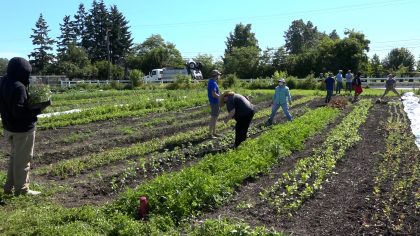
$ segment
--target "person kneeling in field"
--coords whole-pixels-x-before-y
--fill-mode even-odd
[[[389,74],[385,85],[386,87],[384,94],[383,94],[379,100],[380,102],[388,92],[391,91],[398,95],[398,97],[401,97],[397,90],[395,89],[396,85],[395,75],[391,74]]]
[[[242,142],[246,140],[247,136],[247,132],[252,119],[255,113],[254,108],[250,101],[245,97],[239,94],[234,94],[236,93],[230,91],[226,91],[221,95],[220,100],[220,107],[223,107],[225,103],[229,113],[225,120],[225,124],[231,119],[236,119],[235,132],[235,148],[239,146]]]
[[[289,89],[286,85],[284,79],[280,79],[279,81],[278,79],[278,85],[275,89],[275,93],[273,99],[272,108],[272,112],[269,118],[266,123],[267,126],[271,125],[276,114],[279,108],[281,107],[288,121],[292,121],[294,119],[293,118],[289,111],[289,105],[291,105],[291,99],[292,101],[291,95]]]

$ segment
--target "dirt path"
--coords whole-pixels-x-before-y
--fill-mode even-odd
[[[336,174],[330,177],[323,187],[314,197],[303,204],[301,208],[290,217],[286,215],[278,216],[269,204],[259,201],[259,193],[262,189],[272,185],[280,175],[293,167],[297,160],[310,155],[312,148],[317,147],[322,144],[324,139],[321,134],[313,138],[306,144],[305,150],[295,153],[275,168],[267,175],[262,176],[258,179],[250,182],[240,188],[235,198],[229,205],[207,215],[203,218],[212,218],[227,217],[237,219],[243,219],[252,225],[259,226],[272,227],[279,231],[283,231],[295,235],[353,235],[358,234],[362,220],[362,212],[369,207],[368,200],[371,195],[373,183],[373,170],[379,155],[378,150],[382,150],[381,146],[384,140],[385,134],[383,129],[379,129],[379,124],[386,121],[387,112],[380,106],[374,106],[370,111],[366,122],[359,131],[364,141],[359,142],[355,147],[347,151],[346,156],[336,165]],[[335,125],[331,125],[330,129]]]

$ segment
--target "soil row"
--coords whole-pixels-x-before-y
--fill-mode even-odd
[[[370,208],[369,203],[372,193],[374,174],[374,168],[377,164],[380,156],[379,150],[381,150],[386,133],[384,129],[377,127],[387,119],[386,106],[376,104],[370,111],[366,122],[359,131],[362,139],[357,145],[347,151],[346,155],[336,166],[336,174],[332,176],[323,184],[323,188],[301,206],[301,208],[291,215],[278,215],[270,204],[260,200],[259,193],[264,189],[270,186],[284,173],[293,168],[296,162],[300,159],[311,155],[313,149],[320,146],[324,140],[326,131],[307,142],[304,150],[293,154],[292,156],[272,169],[270,173],[247,183],[239,188],[233,201],[228,205],[208,214],[204,218],[225,218],[241,219],[255,226],[263,226],[296,235],[355,235],[360,233],[364,212]],[[340,121],[336,120],[335,124],[330,125],[329,131]],[[374,142],[368,140],[375,140]]]

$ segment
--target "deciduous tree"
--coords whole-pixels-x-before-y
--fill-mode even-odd
[[[244,25],[241,23],[236,25],[233,33],[231,32],[227,38],[226,45],[225,54],[228,54],[232,52],[234,47],[238,48],[243,47],[255,47],[259,49],[258,44],[258,42],[255,36],[255,33],[251,32],[251,24]]]
[[[410,73],[411,72],[414,71],[415,61],[414,55],[407,49],[402,47],[403,48],[396,48],[392,49],[388,55],[385,58],[383,62],[384,68],[389,70],[396,71],[400,69],[402,67],[406,67]]]

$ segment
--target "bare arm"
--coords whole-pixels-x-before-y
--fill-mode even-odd
[[[217,94],[213,89],[212,93],[212,97],[215,98],[219,98],[219,94]]]
[[[235,109],[232,109],[229,113],[227,117],[226,118],[225,122],[227,122],[235,116]]]

